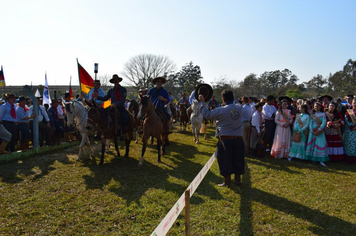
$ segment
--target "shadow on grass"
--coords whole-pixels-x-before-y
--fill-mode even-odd
[[[168,148],[166,148],[166,154],[162,158],[162,163],[157,163],[157,156],[156,145],[149,145],[145,155],[145,160],[142,167],[138,167],[138,160],[131,157],[137,154],[141,152],[142,145],[137,146],[135,151],[130,153],[130,157],[125,158],[118,159],[107,154],[103,166],[99,166],[94,162],[90,160],[81,163],[86,167],[90,169],[91,174],[82,176],[88,189],[107,189],[119,197],[125,200],[128,206],[134,201],[139,207],[143,196],[150,198],[154,201],[160,202],[158,195],[163,193],[161,191],[154,196],[150,196],[150,189],[159,189],[163,191],[168,191],[177,195],[177,199],[182,194],[189,184],[201,170],[204,164],[198,163],[193,161],[196,155],[204,156],[206,161],[210,158],[211,154],[206,152],[199,151],[196,145],[192,145],[189,143],[183,143],[173,140]],[[207,181],[203,181],[200,188],[210,188],[210,191],[203,191],[198,193],[208,196],[212,195],[216,198],[221,198],[220,192],[211,189]],[[194,202],[199,204],[204,201],[199,197],[195,197]],[[215,174],[209,172],[210,177]],[[177,182],[173,181],[177,178]],[[157,197],[159,199],[152,199]],[[214,191],[213,195],[211,191]]]
[[[63,158],[58,158],[57,151],[52,151],[45,154],[29,157],[25,159],[22,159],[16,162],[6,163],[8,164],[1,165],[0,178],[2,178],[2,182],[13,183],[18,183],[22,182],[25,178],[21,177],[22,175],[29,176],[33,175],[32,182],[45,176],[55,169],[51,166],[57,161],[66,164],[72,164],[67,157]],[[41,171],[34,171],[34,168],[39,168]]]

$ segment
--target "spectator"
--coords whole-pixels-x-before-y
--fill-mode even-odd
[[[5,129],[12,134],[11,139],[8,143],[6,148],[5,149],[5,150],[13,152],[15,151],[15,147],[17,143],[18,139],[18,130],[16,124],[16,117],[17,119],[16,112],[16,106],[15,101],[17,97],[13,94],[7,94],[5,97],[6,103],[2,104],[0,107],[0,120]]]
[[[25,97],[20,97],[19,100],[19,105],[16,109],[16,117],[17,129],[21,132],[20,145],[20,150],[24,150],[29,149],[29,144],[31,137],[31,132],[29,126],[30,119],[33,119],[37,115],[32,113],[30,116],[29,109],[26,104],[27,100]]]
[[[64,131],[59,121],[58,108],[57,110],[58,104],[58,100],[53,98],[51,106],[47,111],[49,119],[50,119],[50,125],[52,129],[54,134],[52,137],[51,143],[57,143],[58,145],[61,144],[61,136],[63,135]]]

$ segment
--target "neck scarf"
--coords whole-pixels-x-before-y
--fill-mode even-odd
[[[119,87],[115,89],[115,97],[116,101],[118,101],[122,100],[122,97],[120,91],[119,92]]]
[[[14,106],[14,103],[13,105],[9,104],[11,105],[11,109],[10,113],[12,117],[12,118],[16,119],[17,118],[16,113]]]
[[[215,102],[213,98],[212,103],[212,105],[215,106]]]
[[[26,106],[18,105],[25,110],[23,111],[25,112],[29,111],[29,107],[28,109]]]

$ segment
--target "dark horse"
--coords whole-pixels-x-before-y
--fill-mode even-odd
[[[119,151],[117,138],[120,134],[120,115],[119,111],[115,108],[104,108],[96,104],[93,100],[92,103],[87,103],[90,108],[88,112],[87,127],[91,129],[96,126],[101,139],[102,146],[101,151],[101,159],[99,165],[103,164],[105,149],[106,139],[112,139],[115,145],[115,149],[117,152],[117,157],[120,158],[120,153]],[[124,134],[124,139],[126,146],[125,158],[129,156],[129,146],[132,139],[133,127],[133,118],[130,113],[130,123],[127,127],[126,131],[128,132]]]
[[[189,118],[187,112],[187,108],[185,104],[179,104],[179,108],[178,108],[180,120],[180,126],[182,131],[186,131],[187,125],[189,121]]]
[[[143,144],[141,157],[138,166],[142,166],[144,158],[144,154],[146,150],[147,142],[148,138],[151,136],[155,137],[157,140],[158,162],[161,163],[161,155],[163,155],[165,151],[165,141],[168,135],[168,129],[164,126],[165,122],[164,115],[160,117],[156,112],[153,104],[149,95],[146,95],[141,97],[138,116],[140,119],[144,119],[143,126]],[[161,151],[161,144],[162,146],[162,154]]]

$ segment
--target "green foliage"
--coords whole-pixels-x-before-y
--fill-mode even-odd
[[[298,90],[287,90],[286,96],[290,97],[291,98],[303,98],[302,92],[297,89]]]
[[[179,87],[184,89],[181,90],[186,91],[193,91],[195,87],[196,83],[197,84],[203,83],[203,78],[201,75],[201,71],[199,66],[198,65],[194,65],[193,62],[189,62],[189,63],[182,67],[182,69],[178,72],[177,72],[175,76]]]

